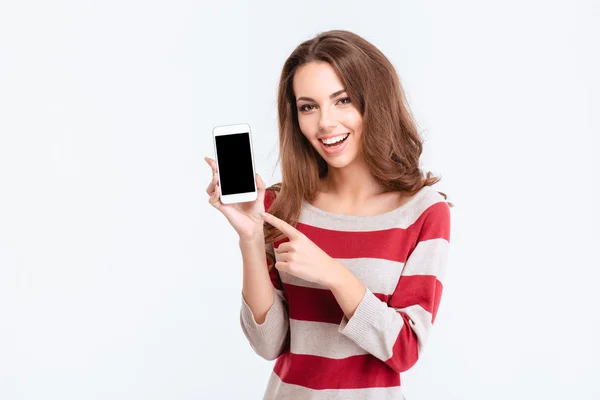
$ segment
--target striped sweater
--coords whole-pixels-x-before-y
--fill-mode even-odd
[[[366,287],[366,292],[350,320],[343,313],[331,291],[326,288],[272,268],[270,274],[276,299],[262,324],[257,324],[249,307],[242,296],[240,322],[244,333],[254,351],[263,358],[276,361],[264,395],[264,399],[342,400],[365,399],[403,399],[400,374],[413,366],[422,352],[435,319],[440,302],[448,253],[450,230],[450,208],[442,196],[430,186],[425,186],[405,204],[389,212],[373,216],[351,216],[324,211],[304,201],[296,228],[332,257],[344,264]],[[264,204],[267,211],[274,198],[274,193],[267,191]],[[274,247],[290,239],[286,238],[274,243]]]

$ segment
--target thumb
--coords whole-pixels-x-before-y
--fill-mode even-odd
[[[266,189],[266,185],[257,172],[256,177],[256,181],[258,192],[256,201],[260,203],[260,204],[264,204],[265,193]]]

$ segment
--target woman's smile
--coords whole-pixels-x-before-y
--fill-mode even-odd
[[[351,133],[347,133],[343,135],[339,135],[331,138],[325,139],[318,139],[321,144],[322,148],[329,154],[336,154],[342,152],[345,147],[346,147],[347,141]]]

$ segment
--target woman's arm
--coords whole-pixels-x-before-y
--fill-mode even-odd
[[[267,263],[265,257],[265,243],[261,237],[259,240],[247,242],[240,239],[239,244],[242,255],[243,263],[243,282],[242,291],[243,299],[251,310],[255,320],[258,324],[262,324],[265,320],[267,313],[274,302],[274,293],[273,288],[267,267]]]
[[[433,205],[428,211],[419,234],[418,243],[406,261],[398,284],[386,304],[367,288],[364,295],[350,318],[344,316],[338,330],[368,352],[386,363],[397,372],[404,372],[416,363],[431,330],[439,307],[442,291],[449,246],[450,226],[450,211],[447,203],[441,202]],[[356,288],[354,295],[346,293],[346,297],[355,297],[360,291]]]
[[[275,360],[285,349],[289,325],[287,302],[278,272],[275,268],[268,269],[268,259],[266,255],[266,247],[263,237],[255,240],[247,241],[240,240],[239,244],[243,261],[243,274],[242,301],[240,313],[240,321],[243,331],[251,346],[258,355],[268,360]],[[265,209],[272,202],[272,194],[267,192],[265,198]],[[268,244],[272,250],[272,244]]]

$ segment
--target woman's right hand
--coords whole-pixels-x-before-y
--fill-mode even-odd
[[[209,196],[209,203],[218,210],[223,213],[238,234],[241,240],[247,241],[254,240],[263,240],[264,236],[263,226],[264,221],[259,214],[265,211],[264,206],[264,201],[266,186],[258,174],[256,174],[256,184],[258,191],[257,199],[255,201],[229,204],[223,204],[220,199],[220,191],[216,161],[205,156],[205,160],[212,169],[212,179],[207,188],[206,191]]]

